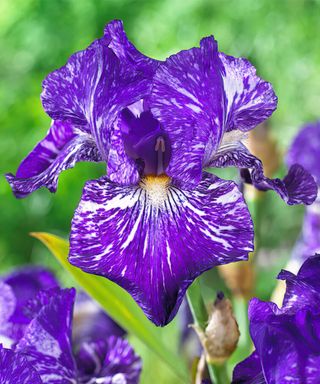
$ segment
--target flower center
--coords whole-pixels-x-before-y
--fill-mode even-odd
[[[140,187],[146,191],[149,201],[152,205],[158,208],[163,207],[166,200],[168,196],[168,192],[171,180],[166,174],[162,174],[157,176],[149,175],[141,179],[140,183]]]
[[[121,112],[121,127],[124,144],[127,155],[135,160],[142,165],[142,175],[160,175],[165,172],[165,170],[169,163],[171,154],[171,148],[169,139],[159,123],[148,110],[142,112],[136,117],[131,110],[127,108]]]

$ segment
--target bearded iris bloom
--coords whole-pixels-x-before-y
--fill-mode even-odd
[[[80,325],[75,333],[72,328],[73,312],[73,307],[75,299],[75,289],[69,289],[62,290],[56,284],[54,277],[47,270],[31,268],[27,271],[19,271],[6,278],[7,282],[1,282],[0,309],[1,316],[0,323],[1,340],[0,355],[0,382],[5,382],[10,384],[21,383],[48,384],[53,383],[87,384],[99,382],[109,384],[120,383],[137,384],[139,379],[141,368],[141,361],[126,340],[114,334],[115,324],[100,313],[91,305],[90,316],[81,313],[82,320],[87,323],[85,331]],[[76,308],[74,319],[76,324],[79,320],[79,309]],[[78,303],[78,307],[84,303],[83,297]],[[97,335],[97,329],[104,333]],[[18,296],[18,292],[22,293],[22,297]],[[117,334],[120,329],[117,325]],[[46,289],[51,286],[55,288]]]
[[[294,163],[299,163],[309,172],[313,175],[318,187],[318,191],[320,190],[320,165],[319,161],[320,155],[320,122],[313,123],[303,127],[295,138],[287,154],[287,163],[290,165]],[[306,208],[301,235],[294,249],[292,257],[289,266],[294,273],[308,257],[311,254],[320,253],[320,196],[318,192],[318,196],[315,202]]]
[[[81,160],[105,161],[107,165],[107,176],[86,183],[81,200],[73,219],[70,240],[69,262],[87,272],[104,276],[119,284],[129,292],[156,325],[165,325],[175,316],[187,288],[198,275],[216,265],[247,259],[247,255],[253,248],[253,229],[250,216],[242,196],[235,184],[203,171],[207,167],[235,166],[246,169],[252,183],[262,189],[275,189],[288,204],[311,203],[315,196],[314,180],[300,166],[294,165],[284,180],[271,180],[264,177],[261,162],[250,154],[242,142],[248,131],[270,116],[276,107],[277,100],[270,84],[261,80],[250,63],[243,59],[236,59],[218,52],[216,41],[212,37],[204,38],[198,48],[182,51],[162,62],[151,59],[139,53],[128,40],[119,21],[114,21],[106,26],[104,37],[96,41],[84,51],[73,54],[65,66],[47,76],[43,84],[42,102],[45,110],[54,121],[47,136],[21,164],[16,176],[6,175],[17,197],[23,197],[43,185],[55,192],[59,173]]]
[[[287,287],[281,310],[272,302],[263,302],[257,299],[252,299],[249,306],[250,332],[256,349],[254,353],[235,368],[233,379],[233,384],[252,384],[256,383],[267,384],[306,383],[315,384],[319,382],[320,368],[320,285],[319,281],[320,265],[320,255],[316,255],[306,260],[296,276],[290,272],[282,271],[277,278],[286,281]]]

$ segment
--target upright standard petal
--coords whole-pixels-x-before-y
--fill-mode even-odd
[[[283,200],[289,205],[300,204],[312,204],[316,198],[317,194],[317,186],[312,176],[301,166],[296,164],[291,167],[288,173],[283,180],[279,179],[271,179],[266,177],[263,172],[263,166],[261,161],[250,153],[246,147],[236,139],[225,143],[217,152],[209,162],[208,166],[217,167],[226,167],[233,166],[245,171],[246,182],[252,183],[258,190],[273,190],[278,193]],[[232,132],[225,134],[232,136]]]
[[[271,116],[277,106],[277,98],[270,83],[264,81],[256,75],[256,70],[248,60],[225,55],[224,53],[219,53],[220,63],[220,70],[222,75],[225,100],[226,126],[225,131],[235,130],[247,131],[252,129]]]
[[[295,138],[288,152],[286,160],[289,165],[298,164],[302,165],[306,169],[315,177],[318,185],[320,185],[320,166],[319,162],[320,152],[320,121],[310,124],[309,124],[302,128],[301,130]]]
[[[76,381],[76,369],[71,347],[71,329],[73,305],[75,296],[75,289],[67,289],[63,290],[55,289],[56,290],[43,292],[39,297],[38,310],[36,311],[36,303],[34,303],[34,317],[28,326],[23,337],[17,345],[16,350],[26,356],[26,358],[36,370],[44,383],[67,384],[74,384]]]
[[[198,275],[216,265],[247,259],[248,254],[253,248],[253,230],[250,216],[241,194],[234,183],[223,181],[212,175],[206,175],[195,190],[183,190],[170,183],[170,179],[165,175],[157,177],[146,177],[138,186],[122,187],[111,182],[105,177],[87,183],[84,189],[82,199],[76,211],[72,225],[69,262],[87,272],[102,275],[119,284],[132,295],[152,321],[158,325],[165,325],[175,316],[187,288]]]
[[[202,39],[199,48],[193,48],[171,56],[162,64],[158,68],[154,77],[152,90],[149,102],[153,114],[162,123],[172,145],[172,151],[171,160],[167,172],[169,176],[179,179],[184,183],[193,183],[200,182],[204,156],[206,152],[206,145],[212,150],[216,149],[223,134],[224,108],[222,80],[219,72],[217,44],[213,37]]]
[[[9,349],[5,349],[0,344],[0,384],[44,384],[36,371],[24,356]]]
[[[53,122],[47,135],[22,162],[19,167],[15,176],[7,173],[6,177],[11,186],[16,197],[21,198],[44,186],[48,188],[51,192],[55,192],[57,188],[58,178],[61,172],[72,167],[79,161],[102,161],[101,156],[94,142],[93,138],[90,134],[78,131],[68,122],[55,121]]]
[[[107,24],[104,30],[104,34],[106,38],[110,41],[108,46],[112,49],[119,59],[123,60],[127,63],[135,68],[144,72],[146,76],[151,78],[153,75],[160,62],[144,55],[137,50],[133,44],[129,41],[125,32],[123,28],[123,22],[120,20],[114,20]]]

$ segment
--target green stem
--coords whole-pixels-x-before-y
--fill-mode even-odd
[[[219,365],[208,364],[208,368],[211,380],[213,380],[213,383],[218,384],[226,384],[230,383],[230,380],[227,371],[226,364],[220,365]]]
[[[189,288],[187,292],[187,295],[188,303],[196,325],[200,327],[203,331],[205,329],[207,324],[208,318],[208,314],[202,297],[200,284],[199,279],[196,279],[193,283]]]
[[[192,285],[189,288],[187,292],[187,297],[189,305],[191,311],[196,325],[204,331],[207,325],[208,319],[208,313],[206,309],[205,304],[201,292],[201,288],[199,279],[196,279]],[[225,364],[221,365],[207,364],[210,377],[211,381],[215,384],[226,384],[230,382],[228,377],[226,365]]]
[[[246,356],[250,353],[252,346],[249,330],[248,309],[248,303],[246,299],[241,297],[237,297],[233,299],[233,308],[235,316],[237,320],[240,332],[240,337],[238,345],[238,350],[242,352],[242,355]]]

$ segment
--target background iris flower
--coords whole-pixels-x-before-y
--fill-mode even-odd
[[[1,305],[0,334],[2,347],[0,353],[0,381],[10,383],[81,383],[86,384],[100,381],[108,384],[124,381],[133,384],[138,383],[142,363],[126,340],[122,338],[124,331],[116,324],[90,299],[86,296],[80,295],[74,313],[75,289],[60,289],[53,275],[48,271],[42,268],[31,267],[26,269],[16,271],[1,280]],[[86,302],[85,311],[80,307]]]
[[[313,175],[318,187],[318,191],[320,190],[320,166],[319,162],[320,154],[320,122],[314,122],[303,127],[295,138],[288,152],[286,161],[290,165],[296,162],[300,164]],[[296,244],[290,261],[288,267],[292,272],[296,272],[304,261],[308,258],[310,254],[320,253],[320,197],[318,192],[318,196],[315,202],[306,208],[300,237]]]
[[[282,306],[280,310],[273,302],[264,302],[255,298],[250,301],[249,308],[250,333],[256,349],[251,356],[238,365],[235,369],[232,384],[247,384],[304,383],[316,384],[319,380],[320,344],[320,286],[319,282],[320,262],[320,255],[315,255],[306,260],[296,276],[290,272],[284,270],[279,274],[278,278],[286,281],[287,287]]]

